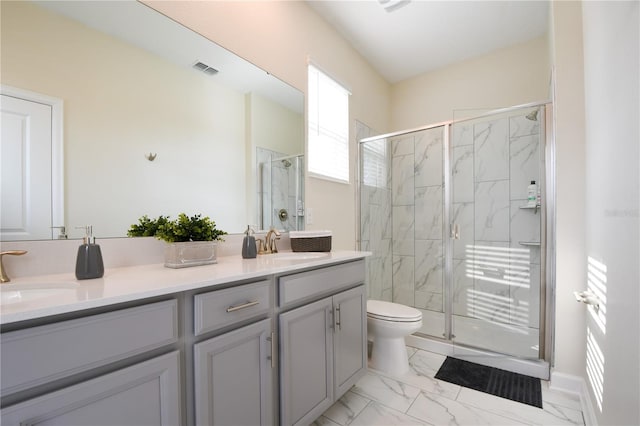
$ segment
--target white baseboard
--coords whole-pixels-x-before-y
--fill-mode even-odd
[[[597,420],[593,404],[589,394],[587,384],[584,378],[577,376],[551,371],[550,389],[578,394],[580,397],[582,413],[586,426],[597,426]]]

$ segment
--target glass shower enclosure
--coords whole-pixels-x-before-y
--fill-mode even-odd
[[[288,156],[264,149],[258,149],[258,190],[259,210],[258,227],[264,230],[268,229],[272,226],[281,231],[295,231],[304,229],[304,154]]]
[[[546,243],[545,180],[545,104],[506,109],[404,132],[362,139],[359,148],[360,248],[374,253],[369,262],[369,298],[392,301],[417,308],[423,313],[423,326],[418,335],[450,343],[453,353],[463,348],[477,349],[496,358],[505,357],[537,361],[545,359],[546,284],[545,275]],[[534,185],[533,200],[528,198]]]

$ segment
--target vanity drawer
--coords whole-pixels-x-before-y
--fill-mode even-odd
[[[291,275],[285,276],[279,278],[279,304],[282,308],[287,305],[334,293],[344,288],[365,282],[365,260],[359,260],[357,261]]]
[[[170,300],[131,308],[5,333],[1,337],[1,390],[3,394],[9,394],[104,365],[178,341],[177,300]]]
[[[259,282],[201,294],[194,296],[194,334],[197,336],[232,324],[268,313],[271,306],[271,280],[264,280]]]

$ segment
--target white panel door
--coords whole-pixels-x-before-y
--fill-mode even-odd
[[[52,194],[51,182],[52,178],[51,154],[52,144],[52,106],[16,98],[11,96],[1,95],[1,115],[0,176],[1,180],[0,195],[0,234],[3,241],[14,240],[35,240],[52,238]]]

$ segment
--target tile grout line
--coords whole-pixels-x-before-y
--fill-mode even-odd
[[[361,416],[364,411],[372,404],[373,400],[367,398],[368,400],[367,404],[364,407],[352,420],[351,422],[347,423],[343,426],[349,426],[349,425],[357,420],[359,416]]]

